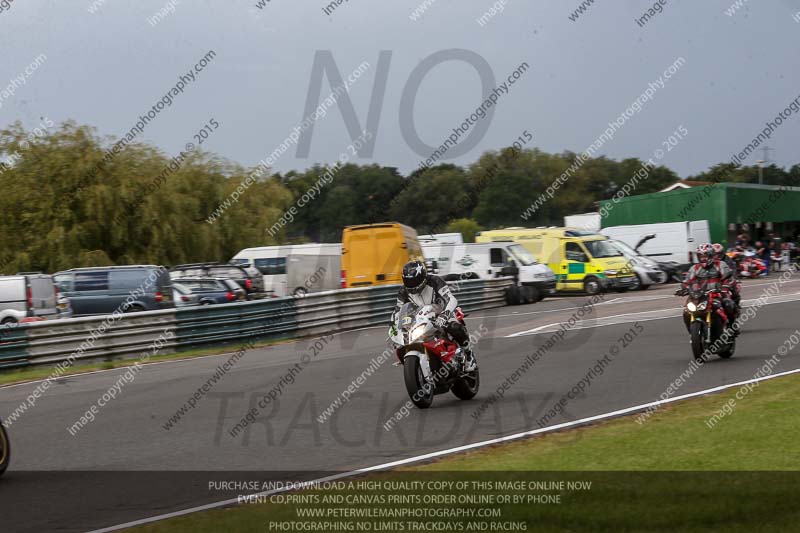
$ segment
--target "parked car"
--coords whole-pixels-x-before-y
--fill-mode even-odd
[[[59,318],[59,311],[57,304],[56,289],[51,276],[39,273],[22,273],[12,276],[0,276],[0,324],[9,324],[23,322],[26,318],[51,319]]]
[[[265,294],[270,297],[303,296],[310,293],[337,289],[341,288],[342,244],[328,244],[308,243],[306,244],[271,246],[243,249],[233,257],[230,262],[244,268],[263,283]]]
[[[200,305],[199,295],[193,292],[187,287],[178,282],[172,282],[173,294],[173,299],[175,303],[175,307],[184,307]]]
[[[245,268],[239,265],[222,263],[197,263],[178,265],[169,270],[171,279],[194,277],[207,278],[222,278],[234,280],[245,292],[248,299],[253,299],[256,295],[264,292],[264,287],[263,280],[260,275],[253,275]]]
[[[662,284],[667,282],[667,274],[656,261],[642,255],[622,241],[611,239],[612,244],[618,248],[629,262],[637,278],[637,285],[631,289],[645,290],[655,284]]]
[[[244,291],[232,280],[221,278],[207,278],[194,277],[190,278],[175,278],[173,282],[185,287],[198,296],[200,305],[207,305],[229,303],[245,300],[246,297]]]
[[[222,278],[218,280],[223,282],[231,291],[235,293],[237,300],[247,300],[247,294],[245,290],[235,281],[230,279]]]
[[[56,273],[53,277],[60,292],[68,298],[75,316],[88,315],[109,314],[118,310],[122,312],[133,312],[164,309],[174,307],[173,296],[169,273],[165,267],[153,265],[130,265],[128,266],[115,266],[76,268]]]

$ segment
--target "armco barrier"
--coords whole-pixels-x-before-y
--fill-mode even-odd
[[[52,364],[67,360],[107,358],[117,356],[145,354],[153,341],[168,331],[170,339],[158,353],[162,354],[196,346],[258,338],[264,339],[302,337],[387,323],[395,303],[398,286],[377,287],[330,291],[310,294],[301,298],[285,298],[134,313],[112,316],[89,317],[31,323],[3,329],[0,338],[0,369],[38,364]],[[463,309],[467,312],[505,305],[505,290],[514,282],[509,278],[488,280],[469,280],[450,284]]]

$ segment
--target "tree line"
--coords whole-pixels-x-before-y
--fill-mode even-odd
[[[347,164],[339,167],[330,183],[315,192],[313,200],[298,211],[291,222],[272,235],[268,230],[330,170],[319,164],[302,171],[264,173],[224,214],[210,224],[207,219],[253,171],[209,152],[197,151],[172,157],[145,143],[129,144],[109,159],[107,150],[114,139],[99,136],[94,128],[69,121],[33,137],[18,122],[0,132],[0,172],[0,272],[35,271],[53,272],[70,267],[138,263],[171,265],[188,262],[227,260],[242,248],[285,243],[339,242],[343,226],[392,220],[414,226],[420,233],[460,231],[469,241],[476,231],[507,226],[561,225],[564,215],[594,211],[597,201],[610,198],[644,165],[637,157],[618,161],[601,156],[587,160],[543,207],[525,222],[520,216],[577,158],[576,152],[550,154],[536,148],[489,150],[468,166],[442,164],[403,176],[397,168],[372,164]],[[758,169],[722,163],[688,180],[758,182]],[[671,169],[659,165],[637,184],[635,195],[657,191],[680,179]],[[773,165],[763,168],[764,184],[794,184],[800,179],[800,164],[786,170]]]

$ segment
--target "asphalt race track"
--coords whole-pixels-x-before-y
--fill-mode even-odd
[[[229,432],[310,348],[309,342],[295,342],[250,351],[170,430],[162,427],[229,355],[147,365],[96,418],[73,437],[67,430],[126,370],[118,369],[62,379],[9,429],[12,445],[12,465],[0,484],[4,531],[87,531],[222,500],[233,494],[208,490],[209,479],[308,477],[360,468],[532,429],[560,398],[576,385],[613,345],[618,351],[601,374],[547,426],[654,401],[691,361],[688,336],[677,313],[684,299],[672,296],[675,284],[630,294],[612,293],[536,363],[479,417],[471,416],[486,398],[546,340],[559,322],[567,321],[589,297],[552,298],[538,304],[484,311],[467,318],[471,332],[483,326],[489,331],[477,347],[483,385],[477,398],[466,403],[449,394],[437,396],[431,410],[413,410],[390,431],[382,426],[407,400],[401,369],[386,361],[330,419],[320,424],[316,419],[385,348],[385,327],[337,334],[258,417],[257,421],[233,437]],[[781,293],[746,324],[733,359],[711,361],[696,372],[677,394],[684,394],[750,378],[800,324],[800,283],[792,280],[781,287]],[[0,412],[4,417],[31,393],[34,383],[0,388]],[[777,276],[745,284],[744,300],[758,298]],[[800,368],[800,352],[786,354],[774,372]],[[631,341],[620,341],[628,331]]]

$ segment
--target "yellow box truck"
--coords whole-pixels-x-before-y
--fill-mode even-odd
[[[342,237],[341,288],[350,288],[381,285],[393,285],[402,283],[402,268],[410,260],[424,260],[416,231],[412,228],[396,222],[349,226],[344,228]]]
[[[608,237],[594,232],[565,227],[553,228],[529,228],[514,227],[503,229],[480,232],[476,237],[476,242],[487,242],[511,240],[522,245],[553,270],[556,276],[556,291],[583,291],[590,294],[595,294],[604,290],[616,290],[621,292],[637,286],[637,279],[630,264],[620,250],[608,242]]]

